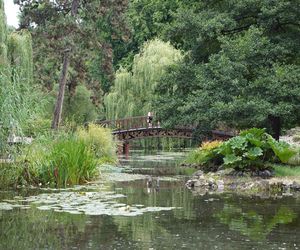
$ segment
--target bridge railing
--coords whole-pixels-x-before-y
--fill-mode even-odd
[[[95,122],[105,127],[108,127],[114,130],[126,130],[142,128],[146,128],[160,127],[160,121],[156,120],[154,116],[148,117],[150,116],[138,116],[134,117],[120,119],[112,120],[105,120],[101,121],[99,120]]]

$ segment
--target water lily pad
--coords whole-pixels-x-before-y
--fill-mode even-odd
[[[52,208],[53,207],[49,206],[44,205],[46,206],[41,206],[37,207],[37,209],[42,210],[51,210]]]
[[[5,202],[1,202],[0,205],[0,210],[12,210],[13,208],[14,207],[10,204]]]
[[[129,205],[125,203],[116,202],[121,198],[127,197],[125,195],[116,193],[111,191],[103,191],[101,192],[73,192],[47,193],[42,194],[25,198],[26,202],[30,204],[40,204],[36,209],[43,210],[52,210],[56,212],[64,212],[72,214],[100,215],[121,216],[137,216],[147,212],[155,212],[175,209],[172,207],[145,207],[141,204],[135,204]],[[10,205],[11,209],[14,207],[7,203],[6,204]]]

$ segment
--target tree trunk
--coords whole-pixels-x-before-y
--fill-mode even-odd
[[[269,118],[270,123],[272,130],[272,134],[274,138],[278,141],[280,136],[281,128],[281,121],[280,117],[270,115]]]
[[[59,83],[59,90],[55,107],[51,128],[54,129],[58,129],[61,119],[63,105],[65,89],[66,85],[68,71],[70,60],[70,56],[71,50],[70,48],[65,50],[63,64],[61,75]],[[73,0],[72,5],[71,12],[71,16],[74,17],[77,15],[80,0]]]
[[[63,64],[61,75],[59,83],[59,90],[55,107],[53,118],[52,125],[51,124],[52,129],[58,129],[61,119],[63,103],[64,99],[65,88],[67,79],[67,75],[69,66],[70,55],[70,51],[66,51],[64,55],[64,59]]]

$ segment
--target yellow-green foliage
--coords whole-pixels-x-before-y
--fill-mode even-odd
[[[65,97],[67,101],[65,102],[63,112],[63,116],[67,120],[76,122],[78,124],[83,124],[86,122],[92,121],[96,119],[97,117],[97,111],[95,106],[92,102],[91,97],[93,95],[92,91],[88,89],[85,85],[81,84],[76,87],[75,93],[72,94],[72,95],[68,92]],[[54,105],[53,104],[53,108],[52,111],[54,109]]]
[[[300,167],[298,166],[293,167],[284,165],[276,165],[275,167],[274,165],[275,175],[278,176],[300,176]]]
[[[146,115],[148,111],[152,111],[151,102],[153,98],[154,92],[157,82],[163,75],[167,67],[173,64],[182,58],[182,53],[168,43],[156,39],[145,44],[140,53],[135,56],[133,63],[133,67],[131,72],[125,69],[120,69],[116,74],[115,84],[110,94],[105,97],[106,115],[108,119],[113,119],[131,116]]]
[[[4,5],[2,0],[0,0],[0,71],[1,71],[8,65],[7,54],[7,48],[6,44],[7,36],[7,29],[6,18],[4,9]]]
[[[286,163],[293,166],[300,166],[300,148],[298,147],[294,148],[294,149],[296,153],[296,154],[289,159],[288,160]]]
[[[21,184],[20,181],[20,180],[22,177],[22,173],[23,167],[17,166],[19,165],[5,163],[1,163],[0,166],[0,188],[4,188],[3,189],[11,186],[15,186],[17,184]]]
[[[27,135],[28,136],[36,137],[42,135],[47,134],[51,125],[51,121],[52,120],[38,117],[36,118],[31,120],[30,123],[26,124],[23,129],[23,133]]]
[[[8,39],[8,56],[11,63],[12,68],[14,68],[14,73],[21,79],[23,83],[31,84],[33,76],[33,70],[32,47],[32,41],[30,33],[26,30],[21,30],[23,31],[15,32],[9,34]]]
[[[89,124],[87,129],[83,128],[79,128],[76,133],[79,139],[85,142],[87,144],[86,145],[90,146],[96,155],[97,158],[101,159],[102,162],[105,159],[113,163],[116,159],[116,144],[114,140],[110,130],[94,124]]]
[[[29,146],[23,159],[28,166],[31,172],[35,174],[35,179],[45,185],[65,186],[68,185],[80,184],[92,179],[98,174],[97,166],[103,163],[112,162],[116,160],[116,148],[110,130],[95,125],[91,125],[89,131],[82,128],[78,129],[75,133],[67,133],[63,132],[46,134],[36,139],[33,144]]]
[[[199,149],[204,150],[210,150],[214,149],[218,147],[222,144],[222,141],[218,140],[213,140],[215,141],[206,141],[201,144],[201,148]]]
[[[6,17],[5,13],[3,0],[0,0],[0,44],[3,43],[7,42],[6,41],[7,30]]]
[[[92,151],[84,142],[79,140],[75,138],[70,137],[70,138],[59,141],[53,144],[50,152],[45,159],[43,166],[40,177],[41,177],[44,183],[48,181],[54,183],[58,186],[63,186],[79,184],[83,183],[89,180],[95,176],[97,172],[97,162],[95,157]]]
[[[5,44],[4,43],[0,43],[0,69],[2,72],[2,69],[7,67],[8,66],[7,53],[7,48]]]

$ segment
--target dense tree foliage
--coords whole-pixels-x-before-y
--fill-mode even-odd
[[[63,110],[64,117],[80,123],[98,117],[104,117],[103,98],[105,94],[105,112],[108,119],[144,114],[151,109],[158,113],[165,126],[189,124],[197,124],[200,132],[219,127],[228,127],[236,129],[248,128],[253,126],[267,127],[277,139],[281,130],[299,123],[300,118],[299,105],[300,96],[299,85],[299,47],[300,41],[299,0],[290,0],[200,1],[192,0],[184,1],[138,0],[98,1],[70,0],[66,1],[28,0],[18,0],[21,12],[21,28],[29,28],[33,38],[35,74],[34,81],[49,90],[56,91],[60,76],[62,81],[64,74],[67,88],[66,104]],[[146,41],[157,37],[162,41],[169,42],[176,48],[185,52],[184,60],[163,61],[163,58],[169,58],[168,49],[162,47],[146,52],[151,46]],[[1,54],[7,54],[11,47],[1,46]],[[5,33],[1,33],[1,42],[6,37]],[[5,56],[7,61],[16,59]],[[64,72],[63,60],[67,69]],[[152,92],[155,86],[157,93]],[[118,69],[115,79],[115,69]],[[84,107],[89,107],[86,113]]]
[[[181,52],[177,50],[168,43],[163,42],[159,40],[154,40],[145,44],[140,53],[136,55],[133,62],[132,71],[129,71],[125,69],[120,69],[116,74],[115,84],[110,93],[106,96],[105,101],[107,114],[105,115],[109,119],[114,119],[133,116],[145,115],[150,111],[156,110],[151,105],[152,100],[154,97],[154,92],[157,82],[164,73],[166,68],[180,60],[182,56]]]
[[[130,0],[129,3],[128,9],[125,14],[129,29],[130,29],[130,40],[126,43],[119,43],[119,46],[116,46],[114,52],[115,64],[131,68],[133,60],[135,54],[139,52],[140,48],[146,41],[151,40],[157,38],[163,39],[163,35],[166,28],[166,24],[170,23],[173,19],[172,13],[176,11],[181,1],[175,0],[171,1],[151,0]]]
[[[76,88],[79,84],[83,84],[93,91],[90,100],[96,106],[101,107],[102,91],[107,92],[109,89],[114,77],[114,72],[112,64],[112,40],[126,40],[126,25],[122,17],[127,5],[127,1],[122,0],[116,1],[101,1],[101,5],[97,0],[91,1],[52,1],[42,0],[38,1],[24,0],[18,0],[21,10],[21,28],[27,28],[31,31],[34,43],[36,72],[35,79],[48,89],[51,90],[58,81],[60,82],[60,95],[56,107],[55,112],[61,112],[62,108],[57,106],[60,103],[62,107],[65,85],[67,85],[70,98],[75,95]],[[83,103],[82,105],[89,105],[89,103]]]
[[[274,136],[278,138],[281,128],[297,124],[300,120],[299,106],[300,100],[300,87],[299,46],[300,42],[299,1],[274,1],[268,0],[260,1],[256,0],[238,1],[225,0],[227,1],[199,1],[188,8],[182,7],[178,9],[172,22],[168,27],[167,36],[173,43],[190,52],[183,62],[169,69],[169,73],[165,75],[157,86],[158,97],[155,105],[163,119],[168,121],[168,124],[185,123],[195,123],[203,130],[223,126],[227,126],[235,128],[247,128],[253,126],[267,127],[272,130]]]
[[[33,120],[40,116],[42,104],[41,98],[42,94],[32,81],[33,73],[33,68],[31,40],[31,36],[29,32],[23,30],[18,32],[10,32],[6,24],[6,17],[4,13],[4,6],[2,0],[0,2],[0,54],[0,121],[0,152],[4,154],[7,149],[7,139],[9,135],[22,135],[25,130],[29,127]]]

